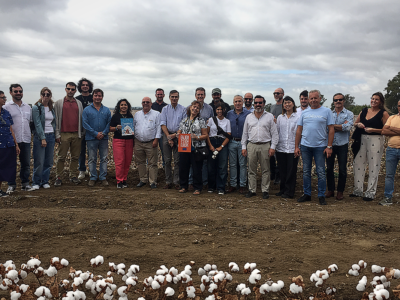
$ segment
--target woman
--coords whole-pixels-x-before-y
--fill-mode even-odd
[[[124,188],[128,187],[127,182],[127,177],[131,163],[133,154],[134,140],[134,135],[122,135],[122,130],[121,119],[128,118],[132,118],[132,126],[133,124],[133,116],[131,112],[131,105],[127,99],[120,99],[116,105],[114,111],[110,124],[110,132],[114,132],[113,141],[112,143],[113,147],[113,153],[115,166],[115,170],[117,182],[117,188]]]
[[[217,190],[219,195],[224,195],[227,177],[228,155],[228,148],[226,147],[230,140],[231,128],[230,121],[224,117],[225,109],[220,103],[215,106],[216,113],[216,117],[210,118],[207,125],[208,135],[207,142],[210,150],[208,160],[207,158],[208,166],[208,192],[211,193]],[[221,132],[224,131],[225,135]],[[217,128],[217,124],[218,126],[220,129]]]
[[[193,184],[194,190],[193,195],[200,195],[203,186],[202,179],[202,171],[203,159],[196,159],[195,148],[204,147],[206,146],[207,131],[206,127],[206,123],[204,119],[200,118],[199,114],[201,105],[199,101],[193,101],[187,109],[187,117],[180,122],[179,129],[176,134],[190,134],[192,143],[192,152],[180,152],[179,165],[179,179],[181,188],[178,192],[183,193],[187,192],[188,188],[190,165],[193,169]]]
[[[381,163],[381,159],[384,148],[384,137],[381,133],[384,125],[389,117],[388,113],[385,106],[383,94],[379,92],[372,94],[371,101],[371,108],[364,108],[356,120],[354,126],[362,130],[361,135],[361,145],[359,150],[354,159],[354,165],[353,169],[354,173],[354,190],[350,197],[363,197],[363,186],[367,163],[369,167],[368,185],[363,198],[364,201],[372,201],[375,197]]]
[[[294,198],[296,183],[298,161],[299,157],[294,157],[295,143],[295,139],[297,127],[297,123],[299,116],[296,112],[296,108],[294,100],[287,95],[283,100],[282,115],[279,115],[277,121],[277,128],[279,135],[279,142],[276,147],[276,154],[280,175],[280,191],[275,195],[284,198]]]
[[[53,160],[55,141],[55,129],[56,125],[55,112],[53,106],[52,94],[49,88],[43,87],[40,93],[40,99],[35,104],[32,109],[32,115],[34,126],[33,154],[34,162],[33,177],[32,175],[33,184],[30,191],[37,190],[41,187],[48,189],[50,187],[49,182],[50,172],[53,165]]]
[[[9,195],[1,190],[1,185],[3,181],[8,182],[15,180],[16,175],[17,157],[20,152],[12,127],[13,123],[12,117],[8,111],[2,108],[6,102],[6,97],[3,91],[0,91],[0,197],[5,197]]]

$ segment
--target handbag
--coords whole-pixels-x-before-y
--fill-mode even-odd
[[[365,130],[357,127],[353,133],[351,139],[353,139],[353,142],[351,147],[353,154],[354,158],[356,156],[360,149],[361,145],[361,137],[363,132],[365,132]]]
[[[200,161],[208,158],[209,154],[209,150],[207,146],[202,146],[204,147],[195,147],[194,151],[195,159],[196,161]]]

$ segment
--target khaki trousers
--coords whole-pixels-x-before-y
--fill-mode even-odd
[[[135,161],[137,165],[139,173],[140,181],[145,183],[150,182],[150,184],[157,183],[157,179],[158,167],[157,165],[158,161],[158,143],[156,148],[152,147],[154,141],[143,143],[136,139],[135,142],[135,146],[134,150],[135,156]],[[148,162],[148,168],[147,170],[146,158]]]
[[[60,133],[60,137],[61,143],[58,148],[58,158],[56,167],[56,171],[57,177],[61,177],[62,174],[64,170],[65,161],[69,149],[71,157],[69,172],[69,177],[71,178],[76,177],[78,166],[78,162],[81,149],[81,139],[78,135],[78,131],[73,133]]]
[[[162,138],[163,142],[163,149],[165,165],[165,178],[166,184],[170,184],[172,183],[176,185],[179,185],[179,161],[180,155],[178,151],[178,141],[176,138],[174,139],[175,143],[173,147],[171,148],[168,142],[168,140],[164,133]],[[172,168],[172,157],[174,161],[174,167],[172,171]]]
[[[261,188],[262,192],[269,192],[270,180],[270,160],[269,156],[270,142],[263,144],[254,144],[250,142],[247,144],[248,164],[248,169],[249,191],[255,193],[256,193],[257,179],[257,170],[258,162],[260,163],[262,176],[261,179]]]

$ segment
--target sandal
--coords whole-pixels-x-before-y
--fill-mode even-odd
[[[188,191],[184,188],[183,188],[179,190],[179,193],[185,193]]]
[[[199,190],[195,190],[193,193],[193,195],[200,195],[201,192]]]

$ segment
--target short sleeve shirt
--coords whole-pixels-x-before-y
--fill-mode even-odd
[[[385,125],[386,126],[395,127],[400,129],[400,115],[398,114],[389,117]],[[388,146],[392,148],[396,148],[399,149],[400,147],[400,136],[398,135],[396,136],[391,136],[389,137]]]
[[[211,137],[215,137],[217,136],[225,139],[226,137],[222,134],[218,135],[217,132],[217,127],[214,122],[213,118],[210,118],[207,125],[210,129],[209,136]],[[231,133],[231,125],[230,121],[226,118],[225,118],[221,120],[217,118],[216,117],[219,126],[222,129],[226,132],[229,133]]]
[[[10,126],[13,125],[13,120],[10,113],[6,110],[5,111],[4,106],[1,110],[0,115],[0,148],[6,148],[15,146],[13,137],[10,130]]]
[[[179,129],[184,134],[188,134],[192,133],[196,135],[196,136],[200,136],[201,134],[201,129],[202,129],[206,128],[206,124],[204,119],[202,118],[195,118],[195,120],[190,120],[189,116],[180,122]],[[192,143],[194,147],[202,147],[206,146],[206,144],[205,140],[197,141],[199,140],[192,140]]]

